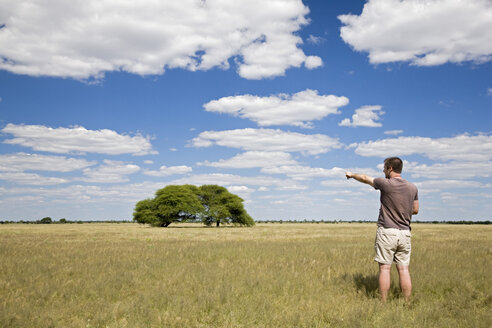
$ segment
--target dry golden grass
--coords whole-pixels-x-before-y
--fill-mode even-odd
[[[227,227],[209,228],[194,224],[172,225],[168,228],[155,228],[130,223],[126,224],[0,225],[0,327],[488,327],[492,326],[491,308],[492,296],[492,226],[438,225],[415,224],[413,228],[413,251],[411,268],[414,287],[413,304],[405,305],[399,295],[396,272],[389,302],[383,306],[377,299],[377,265],[372,261],[375,224],[259,224],[252,228]]]

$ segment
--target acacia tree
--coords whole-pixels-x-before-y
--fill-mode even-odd
[[[175,222],[183,222],[201,220],[207,225],[211,225],[215,222],[218,227],[222,223],[230,223],[250,226],[254,225],[254,221],[248,214],[242,205],[243,201],[239,196],[229,193],[226,188],[216,185],[204,185],[198,188],[192,185],[171,185],[164,188],[157,190],[154,198],[144,200],[137,202],[133,215],[134,221],[141,223],[146,223],[155,226],[166,227]]]
[[[139,223],[147,223],[153,225],[157,225],[158,218],[157,217],[154,213],[155,206],[154,205],[154,199],[146,199],[136,203],[135,209],[133,213],[133,220]]]
[[[250,226],[254,225],[254,221],[250,215],[246,211],[243,206],[243,200],[238,196],[231,193],[224,187],[216,185],[204,185],[198,188],[198,195],[204,208],[204,212],[202,216],[202,221],[207,225],[211,225],[215,223],[217,227],[222,223],[230,223]]]
[[[196,187],[189,185],[169,185],[167,187],[157,190],[153,199],[147,199],[137,202],[133,215],[134,220],[140,223],[147,223],[155,226],[166,227],[175,222],[182,222],[194,220],[203,212],[203,208],[196,194]]]
[[[52,218],[50,217],[45,217],[39,221],[38,222],[42,224],[51,224],[52,222]]]

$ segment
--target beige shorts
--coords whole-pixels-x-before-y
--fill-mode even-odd
[[[388,228],[378,227],[375,242],[375,249],[376,255],[374,260],[379,263],[391,265],[393,262],[399,265],[404,265],[408,266],[410,264],[411,246],[411,232],[408,230],[401,230],[393,228]]]

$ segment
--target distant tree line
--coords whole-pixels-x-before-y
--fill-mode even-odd
[[[18,221],[12,221],[6,220],[0,221],[0,224],[72,224],[95,223],[130,223],[133,221],[127,220],[69,220],[62,218],[57,221],[52,219],[51,217],[45,217],[39,220],[33,221],[22,220]],[[279,219],[265,219],[257,222],[262,223],[278,223],[295,224],[304,223],[327,224],[350,223],[377,223],[373,220],[301,220],[291,219],[287,220]],[[473,225],[471,224],[485,225],[492,224],[491,220],[481,221],[462,220],[454,221],[442,221],[435,220],[431,221],[414,221],[411,223],[426,224],[432,224]],[[209,226],[214,222],[217,224],[210,216],[207,220]],[[202,222],[198,220],[190,220],[187,222]]]
[[[258,220],[257,223],[286,223],[290,224],[309,223],[314,223],[318,224],[323,223],[329,224],[346,223],[370,223],[374,224],[378,221],[372,220],[307,220],[303,220],[289,219],[285,220],[281,219],[267,219],[265,220]],[[457,224],[455,225],[464,224],[476,224],[485,225],[492,224],[492,221],[486,220],[488,221],[478,221],[480,220],[474,221],[469,220],[449,221],[440,221],[434,220],[432,221],[412,221],[412,223],[425,224]]]
[[[45,217],[41,219],[33,221],[31,220],[22,220],[18,221],[8,220],[0,221],[0,224],[73,224],[94,223],[130,223],[130,220],[68,220],[64,218],[59,219],[58,221],[54,220],[50,217]]]

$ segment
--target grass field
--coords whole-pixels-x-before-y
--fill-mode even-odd
[[[0,327],[492,327],[492,225],[446,225],[414,224],[413,229],[411,270],[414,288],[413,301],[407,306],[400,297],[395,267],[392,272],[392,288],[388,304],[380,304],[377,297],[377,265],[373,260],[373,246],[376,224],[258,224],[252,228],[208,228],[193,224],[156,228],[129,223],[125,224],[73,224],[29,225],[13,224],[0,226]]]

